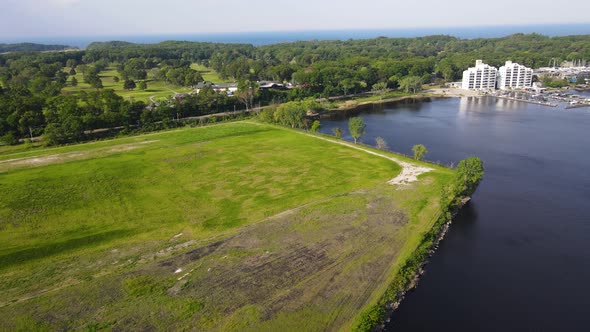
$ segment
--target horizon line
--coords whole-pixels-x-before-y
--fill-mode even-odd
[[[125,37],[160,36],[205,36],[228,35],[265,34],[311,33],[350,32],[356,32],[360,33],[367,32],[390,31],[414,31],[444,29],[471,29],[475,28],[482,29],[488,28],[493,29],[527,28],[542,27],[549,27],[553,26],[557,27],[590,26],[590,22],[568,22],[566,23],[541,23],[521,24],[499,25],[464,25],[442,26],[423,26],[401,27],[364,28],[305,29],[297,30],[259,30],[243,31],[189,32],[137,33],[94,34],[70,35],[31,35],[9,36],[0,36],[0,40],[8,40],[34,38],[84,38]],[[579,35],[590,34],[590,31],[580,33]],[[441,32],[440,35],[449,35],[449,34]]]

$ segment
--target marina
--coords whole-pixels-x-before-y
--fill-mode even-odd
[[[539,93],[523,90],[525,91],[498,91],[489,95],[497,98],[522,102],[550,107],[556,107],[562,104],[566,104],[563,109],[590,107],[590,98],[586,98],[578,94],[573,93],[572,90],[563,92]]]

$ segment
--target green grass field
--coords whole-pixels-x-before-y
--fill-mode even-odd
[[[49,149],[0,151],[0,318],[0,330],[242,330],[349,330],[362,309],[378,300],[403,258],[409,256],[437,217],[439,188],[452,180],[453,171],[432,166],[434,170],[421,176],[420,181],[402,188],[385,183],[400,172],[400,166],[389,160],[288,129],[248,122],[236,122]]]
[[[196,63],[192,63],[194,64],[191,64],[191,68],[198,71],[203,77],[204,81],[207,81],[215,83],[225,83],[234,82],[233,80],[229,79],[222,79],[218,73],[215,70]]]
[[[104,89],[113,89],[119,95],[126,98],[132,98],[143,101],[148,102],[152,96],[154,100],[159,100],[166,99],[172,96],[176,93],[186,93],[191,91],[192,89],[169,84],[160,81],[146,80],[148,89],[144,90],[137,88],[130,90],[123,89],[123,80],[116,82],[113,81],[113,77],[118,76],[120,79],[120,75],[114,67],[109,67],[104,71],[100,72],[99,76],[102,81]],[[71,77],[68,78],[67,86],[62,90],[67,93],[76,93],[80,91],[92,91],[96,90],[84,81],[82,73],[77,73],[75,76],[78,81],[78,85],[74,87],[70,85],[71,81]],[[66,72],[68,72],[70,68],[66,68]]]

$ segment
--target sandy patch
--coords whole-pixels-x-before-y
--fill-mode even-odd
[[[313,137],[337,144],[343,145],[377,156],[390,160],[400,165],[402,169],[400,173],[394,178],[387,182],[387,184],[404,186],[412,183],[418,181],[418,176],[424,173],[431,171],[433,169],[425,166],[414,165],[414,164],[402,161],[400,159],[375,152],[352,144],[347,142],[335,141],[321,137],[312,135],[307,136]]]
[[[451,97],[460,97],[481,96],[480,92],[476,91],[462,89],[456,88],[437,88],[433,89],[430,89],[422,92],[446,96]]]
[[[423,166],[419,166],[404,162],[397,161],[403,169],[398,176],[388,182],[389,184],[396,185],[407,185],[413,182],[418,181],[418,176],[424,173],[431,171],[433,169]]]

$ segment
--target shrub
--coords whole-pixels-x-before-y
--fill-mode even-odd
[[[388,145],[384,138],[380,137],[377,137],[376,140],[376,145],[377,149],[383,150],[386,151],[389,149]]]

